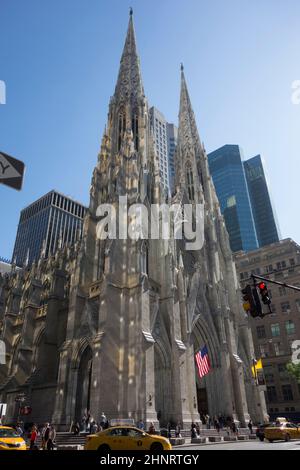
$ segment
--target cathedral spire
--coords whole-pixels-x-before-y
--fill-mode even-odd
[[[208,208],[212,211],[216,210],[219,211],[218,205],[218,201],[210,173],[207,155],[204,146],[200,140],[195,117],[190,98],[185,77],[183,65],[181,63],[181,82],[180,105],[179,117],[178,140],[176,159],[176,186],[180,186],[184,185],[188,193],[189,199],[196,202],[204,199]]]
[[[141,75],[139,59],[137,51],[136,42],[133,19],[133,11],[131,7],[130,12],[129,23],[124,47],[120,63],[120,67],[115,92],[115,99],[119,101],[126,101],[132,97],[138,95],[143,96],[144,92]]]
[[[198,203],[203,200],[203,197],[201,161],[203,150],[197,129],[196,122],[189,95],[186,83],[183,64],[181,64],[181,81],[180,104],[179,114],[178,143],[176,153],[176,187],[180,188],[184,187],[188,195],[189,201]]]
[[[199,152],[201,148],[201,143],[198,132],[195,118],[189,94],[185,77],[183,64],[181,64],[181,87],[180,100],[179,121],[178,138],[181,142],[181,143],[189,141],[189,143],[194,147],[198,147],[197,150]]]

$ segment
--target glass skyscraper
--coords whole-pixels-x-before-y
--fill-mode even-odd
[[[261,156],[259,155],[245,161],[244,166],[245,172],[252,209],[255,225],[258,242],[260,247],[279,241],[280,236],[275,214],[272,204],[266,179]]]
[[[13,254],[13,260],[17,266],[22,266],[26,260],[29,265],[35,260],[39,259],[42,249],[44,249],[46,258],[55,252],[59,245],[60,241],[63,245],[74,243],[76,239],[81,238],[83,219],[87,209],[83,205],[56,191],[52,190],[21,211],[17,234]]]
[[[241,148],[237,145],[225,145],[208,155],[209,166],[219,201],[222,213],[224,217],[230,241],[230,245],[233,252],[254,250],[258,247],[258,243],[248,190],[244,168],[242,161]]]

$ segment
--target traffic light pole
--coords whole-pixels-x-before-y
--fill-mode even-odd
[[[294,286],[284,283],[277,281],[270,280],[269,278],[261,277],[263,276],[253,275],[252,273],[251,277],[255,284],[255,279],[261,280],[266,282],[269,283],[275,284],[283,287],[291,289],[296,291],[300,291],[300,288],[295,286]]]

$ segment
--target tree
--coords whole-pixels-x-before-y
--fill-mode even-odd
[[[300,382],[300,362],[299,364],[295,364],[291,362],[292,363],[288,363],[286,367],[288,371],[288,373],[296,379],[299,384]]]

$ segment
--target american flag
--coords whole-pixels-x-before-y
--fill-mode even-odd
[[[208,374],[211,368],[209,359],[207,346],[205,346],[197,353],[196,353],[195,357],[197,365],[200,378],[201,378]]]

